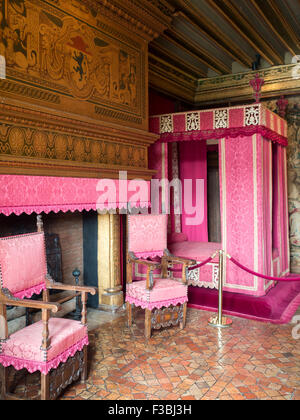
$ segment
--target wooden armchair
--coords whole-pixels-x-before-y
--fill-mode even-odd
[[[7,367],[12,366],[18,370],[25,368],[31,373],[41,371],[41,400],[56,399],[66,386],[80,377],[83,382],[87,378],[87,352],[88,338],[86,305],[88,293],[95,294],[96,288],[63,284],[54,282],[47,274],[44,237],[42,232],[5,238],[0,238],[0,359],[2,383],[1,399],[15,399],[16,397],[9,393],[7,386]],[[71,290],[82,295],[82,321],[77,321],[55,317],[50,317],[51,312],[56,313],[60,310],[60,303],[49,302],[49,289],[66,290]],[[20,306],[29,308],[42,309],[42,320],[22,329],[9,336],[8,331],[6,312],[6,306]],[[28,299],[34,294],[42,294],[42,301]]]
[[[194,260],[179,258],[171,255],[167,249],[167,215],[137,215],[133,216],[128,216],[128,253],[127,276],[126,299],[128,326],[132,326],[132,306],[140,307],[145,309],[145,338],[151,338],[151,329],[157,329],[173,325],[180,325],[180,328],[184,328],[186,321],[186,314],[188,297],[187,292],[188,288],[187,283],[187,270],[188,266],[196,264]],[[177,280],[168,277],[168,270],[170,263],[182,265],[182,278]],[[136,264],[143,266],[146,270],[146,280],[137,281],[133,281],[133,276],[134,268]],[[155,279],[153,274],[154,270],[160,270],[160,275]],[[149,258],[160,257],[160,262],[151,260]]]

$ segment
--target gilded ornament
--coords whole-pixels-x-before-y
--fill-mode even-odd
[[[35,156],[44,158],[46,156],[47,150],[47,136],[44,132],[38,131],[33,134],[32,138],[34,151],[35,151]]]
[[[121,164],[123,165],[127,165],[128,163],[128,147],[124,146],[122,146],[121,151]]]
[[[115,164],[116,158],[116,150],[114,145],[110,143],[107,147],[107,152],[108,162],[111,164]]]
[[[62,135],[56,135],[55,138],[54,143],[55,141],[55,152],[57,159],[64,159],[66,158],[67,146],[67,140],[66,136]]]
[[[16,155],[20,155],[22,154],[22,150],[24,146],[25,140],[25,138],[23,130],[17,127],[14,127],[10,130],[9,135],[9,142],[12,154]]]
[[[91,145],[91,156],[92,162],[96,163],[100,161],[101,151],[100,143],[96,141],[93,141]]]
[[[81,162],[85,160],[85,148],[83,139],[77,138],[74,143],[74,152],[75,158],[77,161],[81,161]]]
[[[107,144],[105,142],[101,142],[100,145],[100,151],[101,149],[100,156],[100,163],[107,163],[108,159]]]

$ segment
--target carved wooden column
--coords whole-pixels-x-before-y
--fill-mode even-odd
[[[98,215],[98,266],[99,300],[99,309],[110,311],[115,311],[123,305],[124,300],[121,282],[120,259],[120,216],[115,214],[106,214],[104,215]]]

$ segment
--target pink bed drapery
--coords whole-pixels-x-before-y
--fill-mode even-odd
[[[285,147],[278,145],[278,185],[279,203],[278,222],[276,224],[281,227],[281,231],[277,234],[280,235],[280,239],[279,243],[280,249],[279,253],[281,257],[280,266],[280,271],[285,274],[289,272],[290,265],[289,260],[290,259],[289,252],[289,236],[288,213],[288,202],[287,179],[287,158],[286,154],[287,152]]]
[[[270,277],[275,276],[284,276],[289,270],[288,245],[288,228],[285,147],[273,143],[273,160],[272,156],[272,143],[259,134],[233,139],[224,139],[220,141],[221,200],[222,240],[222,248],[240,263],[256,272]],[[245,272],[231,264],[227,264],[225,290],[241,292],[258,296],[263,296],[274,285],[274,281],[264,280]],[[238,140],[239,147],[235,147]]]
[[[207,207],[207,155],[206,142],[198,142],[191,144],[191,142],[179,142],[179,173],[183,188],[182,201],[182,214],[181,218],[182,226],[182,233],[186,234],[189,241],[193,241],[208,242]],[[199,210],[199,214],[196,218],[196,214],[192,214],[186,207],[190,207],[190,210],[196,206]],[[191,193],[190,195],[187,189],[191,185]],[[186,184],[187,181],[191,184]],[[194,219],[192,223],[190,221]]]
[[[6,175],[0,175],[0,213],[6,215],[27,213],[56,212],[102,210],[100,211],[124,208],[127,209],[128,204],[132,207],[150,207],[150,181],[113,180],[80,178],[36,176]],[[137,197],[136,192],[141,189],[140,200],[136,200]]]
[[[211,139],[218,140],[219,148],[220,190],[222,233],[222,249],[245,266],[250,268],[255,272],[271,277],[282,276],[289,270],[289,249],[288,226],[286,154],[287,138],[287,122],[266,108],[264,103],[240,106],[187,112],[150,117],[150,130],[161,136],[155,146],[178,143],[179,153],[179,171],[185,166],[179,152],[185,147],[190,148],[189,152],[197,154],[196,149]],[[256,296],[264,296],[275,283],[242,271],[236,266],[227,264],[225,290]],[[272,165],[272,147],[277,150]],[[200,239],[188,235],[188,241]],[[183,178],[189,173],[190,168],[183,172]],[[276,162],[275,175],[271,172]],[[183,216],[182,229],[184,233],[184,214]],[[200,171],[196,176],[203,179]]]
[[[165,213],[169,211],[170,200],[169,189],[166,184],[169,178],[168,155],[169,157],[168,149],[168,145],[164,143],[156,143],[150,146],[149,155],[149,168],[155,170],[157,174],[152,178],[158,182],[156,183],[152,183],[151,194],[151,205],[153,213]]]

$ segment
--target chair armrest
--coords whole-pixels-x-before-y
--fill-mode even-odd
[[[155,269],[161,268],[161,265],[162,264],[149,261],[136,258],[137,259],[129,258],[128,262],[146,266]]]
[[[165,249],[163,258],[167,260],[172,262],[176,262],[180,264],[193,265],[197,264],[196,260],[188,258],[180,257],[174,255],[170,253],[171,252],[167,249]]]
[[[153,274],[153,270],[156,269],[161,268],[161,264],[160,263],[156,263],[149,261],[145,260],[141,260],[137,258],[133,258],[129,257],[128,262],[130,263],[134,263],[143,265],[147,267],[146,285],[146,289],[151,290],[152,290],[154,283]],[[131,280],[128,282],[131,283],[132,281],[132,277]]]
[[[134,254],[130,252],[129,255],[128,259],[128,263],[135,264],[143,265],[149,267],[153,269],[156,269],[161,268],[161,263],[159,262],[154,262],[142,259],[137,258]]]
[[[172,262],[176,262],[180,264],[195,265],[197,263],[196,260],[191,259],[187,258],[179,257],[171,255],[167,255],[167,256],[162,257]]]
[[[31,308],[44,310],[50,310],[54,313],[56,313],[61,309],[61,305],[57,303],[54,303],[42,301],[38,301],[26,299],[21,299],[14,297],[8,289],[3,289],[0,293],[0,303],[4,304],[8,306],[14,306]]]
[[[94,295],[98,292],[97,288],[88,286],[70,285],[53,281],[51,278],[47,277],[47,288],[49,289],[58,290],[71,291],[85,293],[89,293],[93,295]]]

